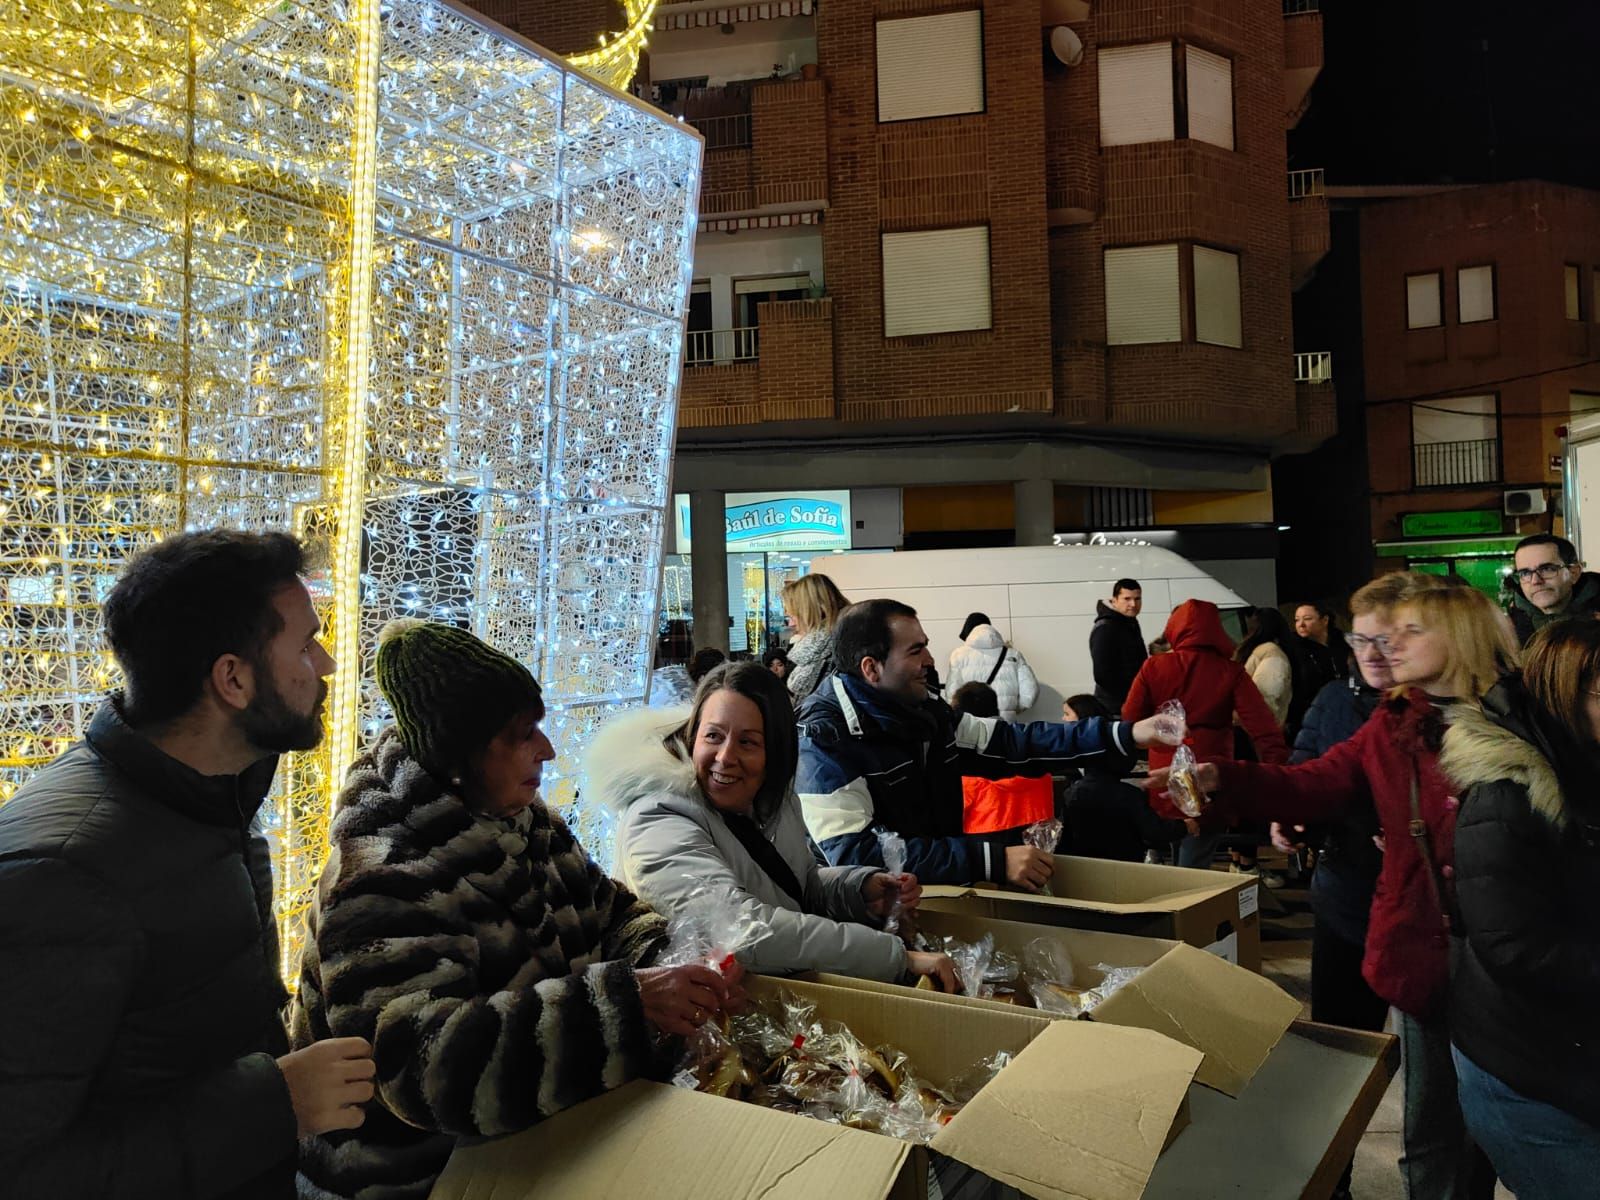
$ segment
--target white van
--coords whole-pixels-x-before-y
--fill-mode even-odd
[[[1036,705],[1017,716],[1019,720],[1058,720],[1065,696],[1095,690],[1088,641],[1099,601],[1108,599],[1117,578],[1133,578],[1142,585],[1143,609],[1139,619],[1146,643],[1160,637],[1173,608],[1190,598],[1210,601],[1225,610],[1249,608],[1247,601],[1186,559],[1166,549],[1146,544],[1100,544],[898,552],[877,554],[821,554],[811,558],[810,571],[829,575],[851,601],[888,596],[916,608],[943,678],[967,614],[982,611],[1031,666],[1041,685]],[[1226,621],[1233,636],[1240,636],[1238,621]]]

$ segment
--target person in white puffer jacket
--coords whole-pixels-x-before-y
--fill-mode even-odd
[[[944,686],[945,697],[952,696],[959,687],[968,682],[988,683],[996,693],[1001,721],[1016,721],[1017,714],[1030,708],[1037,698],[1038,686],[1036,676],[1023,657],[1015,648],[1008,646],[999,632],[982,612],[969,615],[961,643],[952,653]]]

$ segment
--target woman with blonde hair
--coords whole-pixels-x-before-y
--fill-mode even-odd
[[[1600,930],[1594,897],[1600,864],[1600,621],[1576,619],[1549,623],[1527,645],[1522,675],[1502,680],[1477,707],[1463,707],[1446,736],[1440,764],[1463,800],[1455,838],[1455,888],[1461,938],[1451,982],[1450,1025],[1465,1122],[1520,1200],[1558,1200],[1592,1193],[1600,1173],[1600,1043],[1593,1035],[1594,1014],[1600,1009]]]
[[[1439,750],[1453,712],[1483,699],[1502,674],[1516,666],[1517,649],[1508,620],[1487,597],[1458,579],[1411,573],[1397,583],[1387,577],[1367,586],[1391,592],[1390,630],[1380,638],[1395,684],[1360,731],[1319,758],[1289,767],[1240,762],[1203,763],[1195,770],[1195,783],[1216,798],[1201,825],[1232,821],[1322,823],[1369,799],[1378,817],[1384,845],[1383,865],[1372,905],[1362,971],[1375,993],[1395,1008],[1406,1089],[1401,1171],[1409,1200],[1486,1200],[1493,1195],[1494,1171],[1466,1132],[1457,1095],[1445,1010],[1449,978],[1448,883],[1451,877],[1458,801],[1439,764]],[[1151,791],[1164,790],[1169,771],[1152,772]]]
[[[785,680],[791,697],[797,703],[811,693],[830,669],[831,634],[834,622],[849,602],[827,574],[810,573],[788,581],[782,589],[781,597],[787,623],[798,635],[787,651],[791,669]]]

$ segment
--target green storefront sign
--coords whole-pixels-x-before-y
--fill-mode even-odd
[[[1503,525],[1502,515],[1498,511],[1491,509],[1417,513],[1406,514],[1401,519],[1402,536],[1409,538],[1427,538],[1501,533]]]

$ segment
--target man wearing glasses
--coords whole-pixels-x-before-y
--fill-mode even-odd
[[[1577,617],[1594,618],[1600,611],[1600,575],[1586,572],[1572,543],[1566,539],[1549,534],[1536,534],[1523,539],[1516,546],[1514,557],[1516,587],[1508,611],[1520,643],[1525,645],[1536,631],[1552,621]]]

